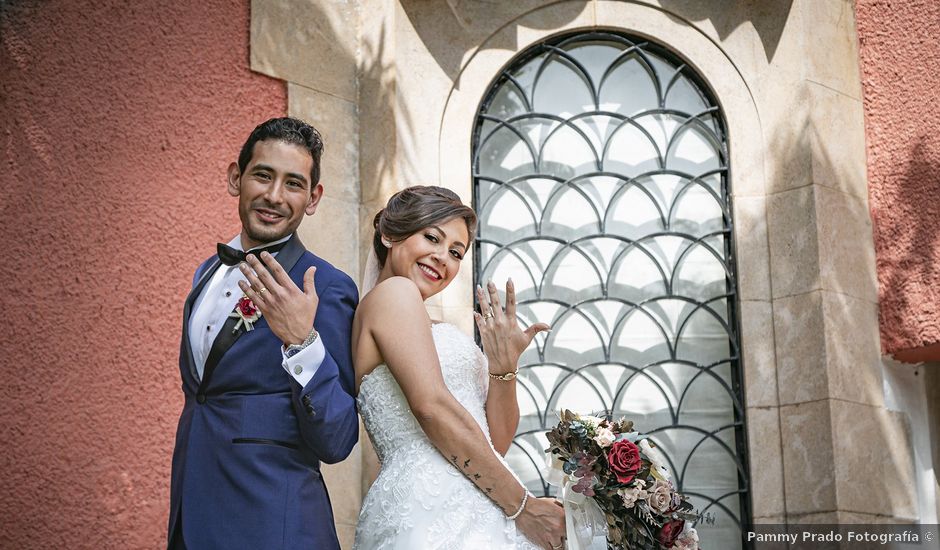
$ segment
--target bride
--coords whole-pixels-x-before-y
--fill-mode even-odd
[[[519,419],[514,376],[518,359],[536,333],[549,327],[539,323],[521,331],[516,321],[513,283],[507,283],[505,313],[500,305],[496,287],[490,282],[486,293],[478,286],[477,297],[485,314],[473,313],[481,334],[485,357],[471,338],[452,325],[432,322],[422,302],[444,289],[454,279],[469,248],[477,216],[452,192],[441,187],[415,186],[396,193],[374,219],[375,285],[360,302],[353,324],[352,347],[358,390],[358,407],[382,465],[379,475],[362,503],[354,547],[362,550],[563,548],[564,513],[554,500],[531,496],[499,456],[508,450]]]

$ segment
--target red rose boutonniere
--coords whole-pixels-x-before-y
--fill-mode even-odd
[[[244,323],[247,331],[252,331],[254,322],[258,321],[261,317],[261,312],[245,294],[239,300],[234,310],[229,316],[239,318],[238,323],[234,326],[233,332],[237,331]]]

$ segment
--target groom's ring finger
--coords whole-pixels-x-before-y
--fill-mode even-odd
[[[257,305],[263,305],[264,302],[263,297],[260,292],[256,291],[252,285],[245,281],[239,281],[238,284],[244,293],[251,301]]]
[[[248,254],[246,261],[254,272],[259,281],[263,284],[254,286],[258,287],[274,287],[277,283],[269,270],[255,254]]]
[[[268,289],[259,281],[255,273],[247,266],[243,266],[242,271],[246,278],[245,285],[247,289],[243,288],[243,290],[253,301],[257,301],[257,299],[263,299],[263,292],[259,289],[264,289],[264,293]]]

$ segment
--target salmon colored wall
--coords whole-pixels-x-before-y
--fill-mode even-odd
[[[940,45],[936,33],[940,25],[940,3],[935,0],[857,0],[856,5],[866,126],[870,204],[873,216],[879,287],[881,335],[883,352],[905,361],[940,360],[940,121]]]
[[[0,409],[3,449],[0,461],[0,548],[159,548],[165,539],[170,462],[176,423],[182,402],[177,362],[182,305],[195,265],[212,252],[216,240],[230,238],[239,230],[235,202],[224,192],[224,171],[248,133],[261,120],[286,113],[286,93],[283,83],[249,72],[249,2],[242,0],[193,0],[178,2],[100,0],[95,2],[7,0],[0,3],[0,121],[4,255],[0,265],[2,312],[0,316]]]

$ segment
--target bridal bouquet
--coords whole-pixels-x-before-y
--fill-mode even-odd
[[[693,506],[675,490],[664,457],[648,438],[633,430],[633,423],[623,419],[617,422],[590,416],[582,416],[564,409],[559,424],[547,434],[556,481],[560,479],[569,522],[568,548],[596,548],[606,546],[618,550],[659,550],[663,549],[698,550],[698,536],[691,523],[699,517],[693,512]],[[606,545],[596,531],[606,528]]]

